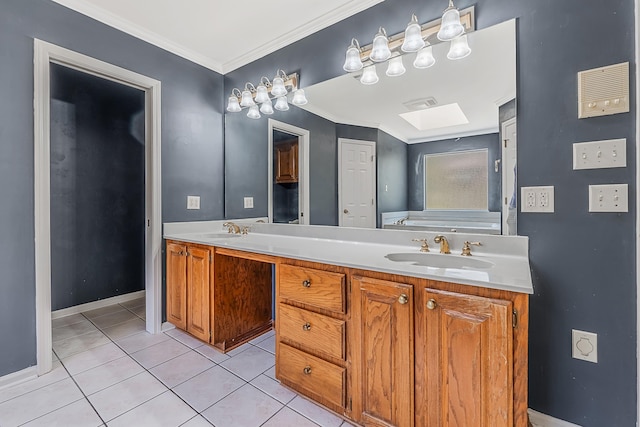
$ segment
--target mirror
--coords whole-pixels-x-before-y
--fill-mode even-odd
[[[339,139],[345,138],[376,141],[377,171],[377,208],[378,226],[383,225],[383,212],[402,211],[420,215],[425,214],[425,155],[488,149],[488,210],[497,213],[498,233],[515,234],[515,203],[516,103],[516,58],[515,19],[467,35],[472,54],[460,61],[447,60],[448,42],[433,45],[436,64],[429,69],[415,69],[412,65],[415,54],[402,55],[406,74],[394,78],[385,76],[386,63],[377,65],[380,82],[366,87],[350,73],[304,88],[310,103],[301,108],[292,106],[290,111],[273,114],[274,119],[310,130],[310,202],[311,224],[338,225],[338,169]],[[268,191],[259,189],[267,175],[267,164],[263,165],[267,152],[267,119],[249,120],[243,114],[226,114],[225,135],[225,170],[226,178],[225,203],[228,217],[241,217],[240,198],[253,192],[258,199]],[[439,107],[457,104],[469,123],[444,126],[431,126],[427,129],[419,130],[400,114],[405,113],[437,112]],[[481,211],[470,211],[463,214],[475,219]],[[258,154],[249,159],[244,155],[249,148]],[[505,150],[503,140],[509,140],[509,147]],[[443,123],[444,118],[437,118],[436,123]],[[259,151],[264,148],[264,158]]]

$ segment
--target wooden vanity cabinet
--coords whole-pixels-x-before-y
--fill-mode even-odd
[[[298,144],[297,139],[290,142],[285,142],[275,146],[275,162],[276,166],[275,183],[298,183]]]
[[[181,329],[186,330],[187,320],[187,245],[176,242],[167,242],[166,247],[166,313],[167,321]]]

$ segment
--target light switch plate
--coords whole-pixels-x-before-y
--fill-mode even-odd
[[[628,184],[608,184],[606,185],[589,185],[589,212],[628,212]]]
[[[253,208],[254,207],[253,202],[253,197],[244,197],[244,207],[245,209],[249,208]]]
[[[538,213],[554,213],[554,186],[537,186],[535,187],[521,187],[521,212]]]
[[[597,334],[578,330],[572,329],[572,357],[578,359],[588,361],[594,363],[598,363],[597,352]]]
[[[187,209],[190,210],[196,210],[200,209],[200,196],[187,196]]]
[[[626,139],[614,139],[608,140],[578,143],[573,143],[573,170],[627,167],[626,156]]]

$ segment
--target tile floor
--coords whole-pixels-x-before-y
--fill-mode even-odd
[[[340,418],[283,387],[274,378],[274,359],[275,337],[272,331],[226,354],[222,354],[179,330],[172,330],[154,336],[144,331],[144,298],[53,320],[53,370],[45,375],[13,386],[0,389],[0,426],[134,426],[138,427],[173,426],[198,427],[203,426],[230,427],[304,427],[308,426],[337,427],[351,426]]]

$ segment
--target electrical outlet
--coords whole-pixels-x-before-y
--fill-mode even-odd
[[[588,361],[594,363],[598,363],[597,354],[597,334],[578,330],[572,329],[572,357],[578,359]]]
[[[187,209],[190,210],[196,210],[200,209],[200,196],[187,196]]]
[[[245,209],[249,208],[253,208],[254,207],[253,202],[253,197],[244,197],[244,207]]]
[[[589,185],[589,212],[628,212],[628,184],[611,184],[607,185]]]
[[[521,205],[521,212],[546,213],[554,213],[554,186],[538,186],[536,187],[521,187],[521,197],[523,201]]]
[[[626,167],[626,139],[614,139],[612,140],[607,140],[579,143],[573,143],[573,170],[589,169]]]

